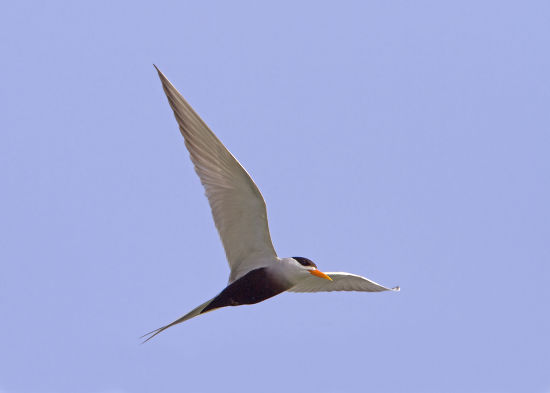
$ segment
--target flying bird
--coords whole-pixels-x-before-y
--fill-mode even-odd
[[[147,341],[168,328],[210,311],[229,306],[237,306],[257,303],[286,291],[295,292],[366,291],[366,292],[399,291],[399,287],[388,288],[361,276],[343,272],[321,272],[312,260],[302,257],[279,258],[274,250],[269,231],[265,201],[255,183],[245,169],[222,143],[159,69],[155,66],[170,105],[173,111],[196,171],[204,188],[211,208],[214,221],[225,250],[226,256],[231,270],[227,287],[213,298],[203,303],[173,322],[150,332],[141,337]]]

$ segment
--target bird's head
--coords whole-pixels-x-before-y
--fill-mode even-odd
[[[326,279],[327,279],[331,281],[333,280],[326,274],[318,270],[316,265],[314,262],[307,258],[303,257],[292,257],[292,260],[293,259],[300,264],[302,269],[315,276]]]

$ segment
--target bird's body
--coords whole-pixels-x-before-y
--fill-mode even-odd
[[[265,202],[259,190],[247,172],[226,148],[161,72],[157,69],[165,92],[174,113],[197,173],[205,189],[212,211],[213,217],[226,253],[231,270],[228,286],[215,297],[205,302],[174,322],[146,334],[148,340],[170,327],[204,313],[223,307],[258,303],[283,292],[360,291],[376,292],[390,290],[399,290],[399,287],[387,288],[363,277],[343,272],[327,273],[320,272],[312,261],[304,257],[280,258],[276,255],[269,232]]]

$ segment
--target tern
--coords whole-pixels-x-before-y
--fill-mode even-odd
[[[201,314],[224,307],[254,304],[265,300],[286,291],[300,292],[361,291],[370,292],[399,291],[399,287],[387,288],[359,275],[342,272],[321,272],[313,261],[304,257],[278,258],[270,237],[265,201],[257,186],[244,168],[209,128],[160,70],[155,66],[165,92],[182,134],[192,162],[203,186],[210,205],[214,221],[223,245],[230,268],[229,285],[213,298],[203,303],[173,322],[145,334],[142,338],[146,338],[145,342],[167,329]]]

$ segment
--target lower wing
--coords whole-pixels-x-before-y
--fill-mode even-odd
[[[391,290],[392,291],[398,291],[401,289],[397,286],[392,288],[385,287],[361,276],[343,272],[325,272],[332,280],[332,281],[321,279],[315,276],[308,277],[297,284],[288,290],[290,292],[319,292],[342,291],[355,291],[378,292]]]

